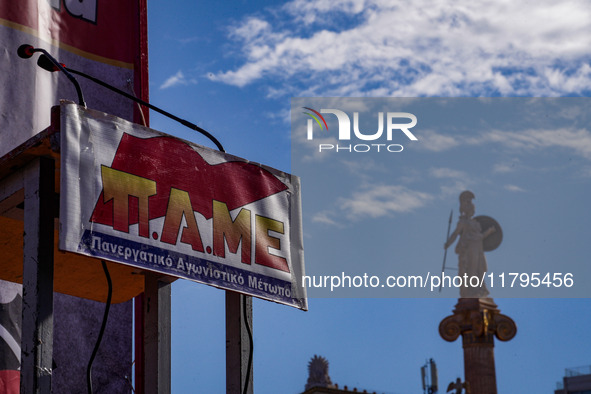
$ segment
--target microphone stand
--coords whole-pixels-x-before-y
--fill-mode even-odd
[[[112,91],[151,109],[180,123],[183,125],[200,133],[212,141],[220,151],[225,152],[225,151],[222,145],[212,134],[200,127],[188,121],[178,117],[166,111],[115,87],[101,80],[80,71],[66,67],[65,65],[60,64],[59,70],[63,70],[70,73],[78,75],[91,81]],[[42,68],[50,72],[58,71],[51,60],[42,55],[41,55],[38,60],[37,64]]]
[[[49,61],[53,66],[57,68],[55,71],[59,70],[63,72],[70,81],[74,84],[78,97],[79,106],[80,105],[86,108],[86,104],[83,95],[82,91],[78,82],[70,72],[60,63],[54,58],[45,50],[41,48],[35,48],[27,44],[23,44],[18,48],[17,53],[21,58],[29,58],[36,52],[41,52],[46,60],[45,62]]]

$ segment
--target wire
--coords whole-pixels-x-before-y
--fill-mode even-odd
[[[108,286],[108,294],[105,308],[102,322],[101,326],[96,343],[87,367],[87,385],[88,393],[91,394],[93,393],[92,384],[92,379],[91,375],[92,365],[98,351],[106,326],[108,318],[110,308],[111,304],[112,292],[112,283],[110,275],[105,261],[101,259],[102,266],[107,280]]]
[[[137,108],[141,118],[143,126],[148,127],[148,125],[142,108],[141,104],[136,101]],[[132,83],[131,79],[127,79],[127,84],[128,88],[133,96],[137,98],[138,98]]]
[[[225,152],[224,148],[218,140],[214,136],[204,129],[188,121],[178,117],[147,102],[110,85],[97,78],[71,68],[65,67],[65,69],[71,73],[78,75],[104,87],[140,104],[145,106],[182,124],[183,125],[200,133],[212,141],[220,151]]]
[[[215,144],[218,150],[225,153],[225,150],[220,142],[214,136],[204,129],[190,122],[176,116],[137,97],[133,91],[133,87],[129,84],[133,94],[130,94],[121,90],[85,73],[67,67],[63,67],[69,72],[85,78],[110,90],[164,115],[180,123],[185,126],[202,134]],[[91,367],[99,347],[107,320],[112,291],[112,283],[104,260],[102,260],[103,267],[109,284],[109,293],[101,330],[87,369],[87,379],[88,393],[92,394]],[[251,329],[246,318],[247,305],[246,304],[246,296],[243,296],[243,306],[245,318],[245,324],[249,337],[250,347],[247,374],[243,392],[247,393],[250,377],[250,372],[252,368],[253,346],[253,338]],[[146,123],[141,107],[139,108],[143,121],[145,127]],[[132,390],[135,391],[132,386]]]
[[[133,95],[119,89],[99,79],[80,71],[69,68],[58,62],[46,51],[42,49],[37,49],[33,48],[33,50],[43,52],[44,55],[40,56],[37,63],[39,66],[47,71],[52,72],[60,70],[75,84],[78,93],[80,105],[86,107],[79,84],[71,74],[75,74],[87,79],[112,91],[162,114],[202,134],[212,141],[221,152],[226,152],[221,144],[214,136],[204,129],[190,122],[178,117],[151,104]],[[143,119],[143,113],[140,108],[141,115]],[[144,125],[146,123],[144,118]]]
[[[48,60],[57,68],[56,71],[59,70],[71,81],[75,88],[77,93],[79,104],[85,108],[86,108],[86,105],[81,88],[77,80],[73,76],[67,68],[56,60],[53,56],[49,54],[49,52],[41,48],[31,48],[35,52],[40,52],[44,55],[45,55]]]
[[[252,367],[253,349],[254,346],[253,341],[253,337],[251,329],[249,325],[247,314],[247,296],[242,294],[243,306],[244,322],[249,338],[249,354],[247,367],[247,371],[243,390],[243,394],[247,394],[249,385],[250,375]]]

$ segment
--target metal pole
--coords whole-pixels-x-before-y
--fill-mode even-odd
[[[232,291],[226,291],[226,394],[233,394],[241,393],[246,394],[253,394],[252,341],[252,297],[243,295]]]
[[[160,275],[150,272],[145,272],[144,316],[143,373],[143,388],[145,394],[162,394],[171,393],[171,283],[162,281]]]
[[[53,288],[54,254],[54,218],[55,164],[53,159],[41,157],[32,162],[24,171],[24,229],[22,331],[21,354],[21,380],[20,389],[21,393],[51,393],[51,387],[53,346]]]

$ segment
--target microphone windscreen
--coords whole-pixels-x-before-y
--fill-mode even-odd
[[[46,55],[42,54],[41,54],[39,58],[38,57],[37,65],[46,70],[47,71],[52,72],[59,71],[59,69]]]
[[[33,55],[34,51],[34,47],[28,44],[22,44],[17,50],[17,52],[18,56],[24,59],[30,58]]]

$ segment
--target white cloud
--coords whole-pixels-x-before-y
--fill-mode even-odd
[[[341,225],[333,219],[332,218],[333,214],[334,213],[326,211],[328,212],[320,212],[313,216],[312,221],[318,223],[320,223],[337,227],[341,227]]]
[[[483,145],[498,144],[511,149],[532,151],[537,149],[558,148],[571,150],[576,154],[587,159],[591,159],[591,131],[584,129],[565,128],[552,129],[529,129],[516,131],[490,130],[485,133],[471,134],[467,136],[455,134],[451,137],[429,130],[421,131],[421,143],[418,148],[439,152],[448,150],[461,145]],[[493,171],[498,173],[514,171],[515,161],[511,163],[501,163],[494,166]]]
[[[433,130],[423,129],[420,134],[420,141],[421,143],[417,146],[419,149],[423,149],[431,151],[436,152],[444,151],[460,145],[460,142],[455,135],[453,136],[443,134]]]
[[[505,189],[512,192],[525,192],[526,190],[516,185],[513,185],[509,184],[504,186]]]
[[[442,167],[440,168],[431,168],[429,171],[431,176],[435,177],[436,178],[452,178],[467,179],[468,175],[463,171],[456,170],[448,168],[444,168]]]
[[[364,0],[318,0],[314,1],[304,0],[295,0],[285,4],[284,9],[293,16],[297,20],[306,24],[311,24],[326,17],[326,15],[337,10],[342,13],[351,14],[357,14],[362,12],[367,2]]]
[[[271,28],[268,22],[258,18],[254,17],[248,17],[242,24],[237,26],[231,30],[231,35],[246,40],[252,40],[256,39],[262,35],[271,32]]]
[[[558,95],[591,90],[591,70],[588,52],[591,45],[591,8],[586,0],[559,1],[541,0],[534,3],[503,0],[459,0],[451,8],[448,2],[417,0],[403,6],[398,2],[379,0],[295,0],[272,12],[266,17],[248,18],[232,30],[231,36],[241,48],[245,63],[235,69],[216,72],[215,79],[232,85],[243,86],[266,77],[273,79],[275,92],[282,91],[277,85],[299,92],[303,89],[325,95],[386,95],[405,96],[438,95],[487,95],[495,92],[504,95]],[[296,78],[304,87],[297,87]]]
[[[515,159],[514,161],[513,161],[509,163],[498,163],[493,166],[493,172],[496,173],[507,173],[514,172],[518,169],[516,167],[518,163]]]
[[[519,133],[495,130],[476,138],[471,142],[480,144],[493,142],[502,144],[510,148],[530,150],[544,148],[564,148],[572,150],[577,154],[591,160],[591,132],[585,129],[578,129],[560,128],[558,129],[529,129]]]
[[[176,86],[181,85],[197,84],[197,81],[193,79],[187,79],[184,74],[180,69],[177,73],[169,77],[160,87],[160,89],[165,89]]]
[[[350,219],[355,220],[365,218],[373,218],[390,215],[394,213],[407,213],[422,207],[433,198],[430,194],[409,189],[403,186],[393,185],[368,185],[363,190],[356,192],[349,198],[343,198],[339,199],[339,208],[344,211],[346,216]]]
[[[372,159],[365,159],[363,160],[344,160],[340,161],[340,165],[350,174],[358,178],[362,181],[367,182],[371,182],[372,179],[378,175],[386,172],[386,169],[379,165]]]

